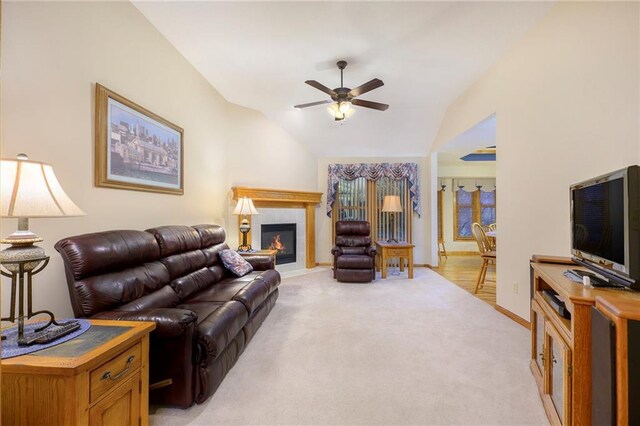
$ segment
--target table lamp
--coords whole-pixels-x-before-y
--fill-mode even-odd
[[[233,212],[234,215],[238,215],[242,216],[242,220],[239,229],[243,236],[242,243],[238,248],[238,251],[244,252],[251,251],[252,249],[251,245],[247,243],[247,235],[251,228],[250,224],[246,217],[246,216],[255,215],[259,214],[254,205],[251,199],[246,197],[243,197],[239,199]]]
[[[387,242],[398,242],[395,236],[395,214],[403,211],[401,203],[400,196],[396,195],[388,195],[384,197],[383,206],[381,211],[390,213],[390,228],[389,233],[390,237]]]
[[[0,242],[12,245],[0,252],[0,263],[8,272],[0,271],[3,276],[11,277],[12,283],[10,316],[2,319],[4,321],[16,322],[15,303],[17,289],[19,298],[19,309],[18,320],[19,332],[18,339],[19,343],[24,342],[23,329],[25,320],[43,312],[51,317],[49,323],[35,331],[40,331],[52,324],[57,324],[52,313],[48,311],[32,312],[32,276],[44,269],[50,259],[45,254],[44,249],[33,244],[44,240],[29,230],[29,218],[44,218],[86,215],[83,211],[71,201],[62,188],[55,175],[51,165],[35,161],[30,161],[25,154],[19,154],[16,159],[2,159],[0,163],[0,199],[1,217],[18,218],[18,229]],[[24,314],[24,291],[25,275],[27,280],[27,315]]]

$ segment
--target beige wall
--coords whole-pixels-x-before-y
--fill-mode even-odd
[[[332,244],[332,219],[326,216],[326,201],[328,168],[329,164],[401,162],[412,162],[417,163],[420,183],[422,214],[420,218],[413,212],[413,226],[414,260],[415,264],[433,264],[430,245],[431,237],[429,202],[432,193],[429,160],[425,157],[407,157],[377,158],[318,158],[317,174],[318,190],[323,192],[323,202],[317,211],[316,224],[316,252],[317,262],[328,263],[332,262],[331,252]]]
[[[229,223],[229,187],[235,183],[256,186],[316,189],[316,160],[294,140],[259,113],[230,105],[170,44],[129,2],[57,2],[53,3],[3,2],[2,73],[2,157],[12,157],[23,151],[33,159],[51,163],[68,195],[88,214],[84,217],[31,220],[31,228],[46,240],[41,244],[52,258],[49,265],[35,280],[34,306],[51,309],[59,316],[72,315],[61,260],[53,248],[54,243],[65,236],[109,229],[145,229],[156,225],[208,223],[228,224],[233,238],[236,222]],[[93,110],[95,81],[100,83],[184,128],[185,154],[185,192],[182,197],[93,187]],[[262,166],[258,159],[273,158],[273,151],[290,156],[273,173]],[[6,235],[16,228],[16,220],[2,220],[2,234]],[[7,312],[8,298],[2,297],[3,312]],[[9,286],[5,283],[2,287],[5,296]]]
[[[639,3],[587,2],[561,2],[500,61],[448,108],[434,145],[435,150],[492,113],[497,115],[497,142],[500,151],[497,163],[498,209],[497,221],[500,225],[498,240],[498,276],[497,303],[524,318],[529,318],[529,278],[528,259],[535,253],[566,255],[570,254],[568,186],[572,183],[639,162],[640,128]]]

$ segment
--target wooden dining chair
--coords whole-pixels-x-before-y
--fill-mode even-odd
[[[477,223],[473,223],[472,228],[472,233],[477,244],[482,260],[482,265],[478,276],[474,293],[477,293],[479,289],[483,287],[486,277],[489,264],[496,265],[496,253],[488,239],[482,226]]]

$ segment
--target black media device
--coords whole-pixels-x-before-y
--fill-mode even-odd
[[[571,204],[571,236],[573,260],[604,277],[609,281],[636,290],[640,290],[640,166],[636,165],[570,186]]]
[[[565,303],[560,299],[556,293],[550,290],[543,290],[542,293],[543,298],[547,301],[552,308],[561,316],[566,319],[571,319],[571,314],[566,307]]]

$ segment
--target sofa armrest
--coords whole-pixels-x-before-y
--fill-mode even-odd
[[[132,311],[114,310],[101,312],[91,317],[93,319],[121,320],[132,321],[150,321],[156,323],[156,328],[153,333],[162,337],[174,337],[182,335],[191,324],[195,324],[197,317],[195,313],[189,310],[173,308],[157,308],[144,311]]]
[[[334,256],[338,256],[342,254],[342,248],[339,246],[334,246],[331,251],[332,255]]]
[[[275,269],[275,264],[273,256],[261,255],[248,255],[243,257],[246,261],[250,263],[254,271],[263,271],[271,269]]]
[[[375,257],[377,254],[377,248],[374,246],[370,246],[366,248],[366,254],[372,257]]]

